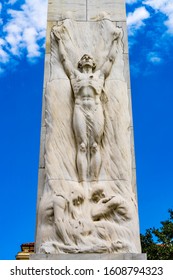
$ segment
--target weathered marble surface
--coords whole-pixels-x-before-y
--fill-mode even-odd
[[[111,17],[111,20],[116,21],[126,21],[125,4],[124,0],[111,0],[107,1],[103,0],[61,0],[55,1],[49,0],[48,2],[49,8],[48,17],[48,21],[51,21],[60,20],[62,15],[63,14],[67,11],[71,11],[73,13],[75,20],[80,21],[94,21],[100,12],[105,11],[109,13]]]
[[[104,12],[97,16],[97,21],[83,22],[72,20],[69,15],[58,21],[56,26],[52,28],[51,37],[50,78],[46,88],[45,121],[46,125],[45,132],[45,139],[44,159],[42,158],[42,168],[45,164],[45,171],[42,171],[40,182],[44,179],[44,187],[39,189],[38,217],[36,249],[38,253],[105,253],[109,252],[128,253],[140,253],[137,205],[136,198],[136,192],[132,184],[133,176],[133,157],[131,137],[131,116],[127,80],[125,76],[125,43],[123,29],[120,25],[121,34],[118,39],[113,40],[116,31],[117,23],[110,20]],[[98,95],[104,121],[102,125],[103,131],[100,135],[99,142],[94,139],[99,148],[99,158],[95,162],[98,167],[97,176],[91,176],[92,167],[86,176],[80,176],[79,167],[77,161],[77,150],[79,145],[75,131],[73,119],[76,99],[74,92],[73,79],[77,79],[78,75],[72,77],[63,61],[57,31],[62,28],[61,37],[66,57],[75,70],[80,71],[77,67],[78,62],[85,53],[93,57],[97,67],[93,71],[93,78],[99,83],[95,76],[107,60],[111,63],[110,71],[106,76],[98,78],[104,80],[101,86],[106,96],[106,102],[102,102],[95,85],[85,80],[85,87],[92,90],[87,93],[90,99],[95,100],[95,96]],[[114,40],[116,44],[116,50],[112,62],[109,57],[112,46]],[[91,160],[87,158],[87,170],[91,164]],[[85,109],[89,107],[89,99],[86,103]],[[81,129],[86,122],[86,118],[81,125]],[[90,146],[89,155],[93,151]],[[82,89],[82,97],[85,94]]]
[[[146,260],[147,258],[146,254],[144,253],[140,254],[130,253],[123,253],[125,254],[118,253],[114,254],[108,253],[97,254],[99,253],[91,254],[85,254],[83,253],[75,254],[71,253],[73,254],[31,254],[30,256],[30,260],[98,260],[96,261],[101,260]]]

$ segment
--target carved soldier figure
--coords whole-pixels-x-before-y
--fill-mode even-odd
[[[67,54],[64,47],[62,36],[61,36],[64,30],[56,25],[53,29],[53,33],[58,43],[60,58],[67,76],[70,80],[75,99],[75,103],[73,115],[73,128],[77,145],[77,152],[76,163],[79,177],[79,181],[86,181],[88,180],[93,181],[97,180],[99,175],[102,161],[101,156],[101,141],[103,136],[105,121],[103,103],[107,99],[104,89],[105,80],[110,73],[113,64],[115,60],[118,49],[118,44],[121,38],[121,30],[117,28],[113,34],[112,44],[106,60],[100,68],[101,69],[96,70],[96,64],[91,56],[87,54],[84,54],[78,63],[78,69],[74,67]]]

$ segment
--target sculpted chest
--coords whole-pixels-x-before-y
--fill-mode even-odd
[[[93,73],[85,74],[87,73],[82,73],[78,72],[76,76],[71,78],[71,82],[73,90],[75,95],[77,95],[82,88],[85,88],[90,87],[94,89],[97,94],[101,94],[104,83],[104,79],[101,77],[100,76],[100,71],[95,72],[97,73]]]

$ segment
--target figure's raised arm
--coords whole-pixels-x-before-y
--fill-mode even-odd
[[[62,37],[64,35],[60,34],[64,31],[62,26],[61,30],[59,27],[55,26],[52,28],[52,32],[57,43],[58,43],[58,47],[60,58],[60,60],[63,65],[65,71],[68,77],[70,78],[70,77],[74,72],[74,68],[72,63],[68,57],[67,52],[66,52]]]
[[[116,58],[118,51],[118,47],[122,38],[122,32],[120,28],[116,28],[116,29],[113,35],[113,38],[111,47],[106,59],[106,60],[103,64],[100,69],[101,73],[103,74],[106,79],[108,75],[109,75],[113,64]]]

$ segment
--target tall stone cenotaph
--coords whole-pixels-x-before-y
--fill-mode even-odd
[[[38,196],[37,211],[36,248],[32,259],[144,259],[145,255],[141,254],[135,176],[135,166],[133,142],[133,128],[132,123],[128,52],[126,22],[125,0],[48,0],[47,37],[46,41],[45,78],[41,140]]]

